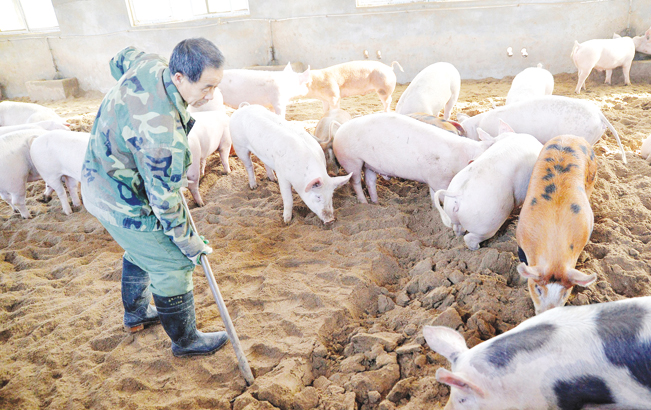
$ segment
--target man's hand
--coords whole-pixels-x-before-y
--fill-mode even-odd
[[[201,263],[201,255],[205,254],[207,255],[213,252],[212,248],[206,245],[198,254],[191,258],[189,259],[196,265],[200,265]],[[207,240],[204,240],[204,243],[207,243]]]

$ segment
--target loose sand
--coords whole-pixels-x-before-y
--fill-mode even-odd
[[[0,409],[324,409],[431,409],[445,403],[449,390],[435,381],[434,372],[447,362],[424,345],[422,325],[433,324],[452,326],[462,331],[471,346],[516,326],[535,313],[526,288],[516,272],[516,211],[496,236],[470,252],[434,212],[426,185],[398,179],[378,181],[379,205],[359,205],[349,185],[337,191],[333,200],[338,221],[328,230],[295,194],[294,218],[288,226],[282,222],[282,203],[277,184],[266,180],[263,166],[256,165],[259,188],[250,191],[242,162],[231,156],[232,174],[224,175],[217,153],[210,158],[200,189],[207,206],[198,209],[188,196],[199,231],[209,239],[214,250],[209,259],[257,382],[247,389],[230,344],[213,356],[184,359],[173,358],[169,339],[159,325],[130,336],[122,328],[123,310],[120,297],[121,249],[94,218],[83,209],[67,217],[56,198],[46,205],[37,201],[45,185],[42,181],[29,184],[27,203],[35,218],[23,221],[3,201],[0,210]],[[651,294],[650,278],[651,238],[651,166],[637,155],[643,139],[651,133],[651,84],[605,86],[596,81],[604,76],[593,76],[586,91],[577,97],[596,102],[618,131],[628,152],[629,166],[623,165],[610,132],[594,146],[598,156],[598,176],[591,202],[595,216],[594,232],[579,261],[578,269],[598,275],[596,285],[574,291],[570,304],[580,305]],[[456,111],[473,115],[503,104],[512,78],[464,81]],[[207,332],[224,328],[201,268],[196,268],[194,278],[198,327]],[[73,123],[75,130],[89,131],[101,98],[81,98],[46,104]],[[300,99],[288,107],[288,118],[313,128],[322,114],[321,102]],[[354,116],[382,110],[376,94],[345,99],[341,106]],[[557,75],[555,94],[572,96],[577,75]],[[393,106],[406,86],[396,88]]]

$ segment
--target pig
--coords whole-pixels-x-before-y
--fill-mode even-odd
[[[395,113],[406,114],[411,114],[420,112],[435,116],[438,116],[441,110],[444,110],[443,118],[449,121],[452,110],[458,99],[460,88],[460,75],[458,71],[452,64],[445,62],[439,62],[430,65],[418,73],[400,97],[395,109]]]
[[[291,221],[293,204],[292,187],[296,191],[306,205],[327,225],[335,221],[332,200],[334,190],[347,183],[351,176],[331,177],[327,174],[325,156],[320,146],[306,130],[292,126],[286,121],[258,105],[249,105],[239,108],[231,117],[231,135],[236,153],[247,169],[250,189],[254,189],[257,185],[250,153],[255,154],[264,164],[269,178],[275,181],[274,172],[275,171],[284,206],[283,219],[287,224]]]
[[[607,127],[614,135],[622,154],[622,161],[627,164],[626,156],[617,132],[594,103],[590,101],[554,95],[548,95],[529,99],[497,108],[469,118],[458,113],[457,118],[462,119],[461,124],[468,138],[477,139],[477,130],[478,126],[493,136],[498,130],[500,119],[506,122],[518,133],[531,134],[544,144],[558,135],[567,134],[582,136],[590,145],[594,145],[600,138]]]
[[[458,137],[448,132],[401,114],[391,113],[377,113],[352,119],[341,126],[334,137],[333,148],[336,157],[343,168],[352,175],[352,183],[359,202],[367,203],[361,184],[362,168],[371,202],[377,203],[376,178],[378,174],[387,177],[399,177],[425,183],[429,186],[432,199],[436,190],[447,188],[453,177],[471,161],[477,157],[496,141],[488,135],[480,137],[485,139],[480,142]]]
[[[332,147],[332,143],[335,133],[341,125],[351,119],[351,116],[345,111],[341,109],[334,109],[327,112],[317,124],[314,137],[323,150],[326,157],[327,171],[335,175],[339,173],[339,169]]]
[[[325,113],[332,109],[340,108],[340,103],[342,98],[355,95],[363,95],[375,91],[382,102],[385,112],[389,112],[393,92],[397,82],[394,70],[394,65],[404,72],[399,63],[395,61],[389,66],[378,61],[352,61],[317,70],[312,70],[310,75],[311,81],[308,86],[309,91],[306,97],[321,99]]]
[[[208,111],[220,111],[225,113],[226,109],[224,105],[224,100],[221,92],[218,87],[213,93],[213,98],[197,108],[191,105],[187,106],[187,111],[192,114],[192,113]]]
[[[480,409],[485,410],[519,409],[536,410],[622,409],[649,409],[651,401],[651,368],[649,362],[651,339],[651,296],[583,306],[568,306],[551,310],[527,320],[511,330],[468,349],[463,336],[454,329],[441,326],[425,326],[422,333],[429,347],[449,360],[451,364],[451,371],[440,367],[436,372],[436,380],[450,386],[450,396],[444,410]]]
[[[593,229],[594,219],[589,200],[594,185],[597,168],[594,152],[581,136],[563,135],[554,138],[545,144],[536,162],[516,229],[516,238],[519,248],[518,252],[522,261],[517,267],[518,273],[524,278],[528,279],[528,286],[537,314],[566,303],[574,285],[586,287],[596,281],[596,274],[587,275],[575,269],[579,255],[589,239]]]
[[[21,216],[26,219],[32,218],[25,204],[26,187],[26,183],[42,179],[32,162],[30,155],[30,147],[34,139],[48,132],[43,129],[37,128],[35,129],[24,129],[0,136],[0,197],[8,203],[15,212],[20,212]]]
[[[462,127],[459,123],[455,121],[442,119],[436,116],[431,115],[424,113],[412,113],[406,115],[410,117],[416,119],[420,121],[437,127],[455,134],[461,136],[465,136],[465,133]]]
[[[554,87],[554,79],[552,74],[548,71],[542,68],[542,64],[538,64],[537,67],[530,67],[517,74],[513,80],[506,99],[506,105],[512,104],[533,97],[548,95],[552,94]]]
[[[258,104],[265,106],[273,106],[274,112],[285,119],[287,103],[293,98],[309,93],[307,85],[310,80],[310,68],[300,74],[293,71],[289,62],[283,71],[269,71],[238,69],[224,70],[223,78],[218,87],[222,95],[224,104],[236,109],[241,103]]]
[[[46,198],[54,189],[60,201],[65,215],[72,215],[72,210],[68,202],[68,198],[62,182],[63,179],[71,195],[72,202],[75,207],[81,207],[81,202],[79,198],[78,183],[81,179],[82,166],[89,140],[89,133],[57,130],[48,132],[34,139],[30,149],[30,155],[34,166],[42,178],[47,183],[48,189],[44,195]]]
[[[651,135],[649,135],[643,142],[641,148],[641,154],[642,158],[646,160],[647,162],[651,163]]]
[[[206,111],[204,112],[194,112],[191,114],[195,120],[195,123],[188,135],[188,139],[192,158],[192,163],[189,168],[187,173],[188,183],[188,188],[198,206],[204,206],[205,204],[199,192],[199,182],[201,177],[205,174],[206,158],[215,151],[219,152],[222,165],[226,174],[230,174],[229,157],[232,144],[230,133],[229,124],[230,118],[224,112],[218,111]]]
[[[630,37],[621,37],[612,39],[595,39],[586,41],[582,43],[575,41],[571,56],[574,63],[578,70],[578,81],[575,93],[579,94],[582,87],[586,90],[585,81],[593,68],[600,70],[606,70],[605,84],[611,84],[612,69],[622,66],[626,86],[631,84],[629,74],[631,66],[635,53],[635,45],[633,41]]]
[[[6,134],[19,130],[32,129],[59,130],[69,130],[69,127],[60,122],[56,120],[47,120],[45,121],[17,125],[7,126],[0,126],[0,136]]]
[[[57,122],[63,126],[69,127],[69,124],[51,109],[37,104],[9,101],[0,102],[0,126],[7,126],[41,122],[50,120],[51,121]]]
[[[635,46],[635,51],[646,54],[651,54],[651,37],[645,34],[644,36],[636,36],[632,38],[633,42]],[[614,32],[613,39],[620,38],[622,37]]]
[[[446,226],[452,227],[456,235],[460,236],[467,230],[464,240],[469,249],[478,250],[481,242],[493,237],[507,219],[514,208],[523,204],[534,165],[542,148],[542,144],[531,135],[513,133],[509,126],[505,124],[496,142],[475,160],[454,176],[447,190],[437,190],[434,196],[434,204]],[[444,207],[440,207],[440,201],[444,197]]]

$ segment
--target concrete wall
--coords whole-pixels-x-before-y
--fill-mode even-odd
[[[357,8],[354,0],[271,1],[249,0],[250,16],[216,19],[143,27],[131,27],[125,0],[52,0],[60,27],[59,33],[0,36],[0,81],[4,95],[11,98],[28,95],[24,82],[31,80],[53,79],[57,69],[60,76],[77,78],[81,89],[106,92],[114,83],[106,63],[122,48],[133,45],[146,51],[168,56],[176,43],[185,38],[202,36],[212,40],[225,54],[228,68],[270,64],[272,52],[278,64],[299,61],[316,69],[347,61],[361,59],[365,49],[375,61],[377,49],[381,51],[383,62],[399,61],[406,71],[398,74],[398,82],[407,83],[424,67],[438,61],[448,61],[456,66],[464,79],[509,76],[540,62],[553,73],[576,71],[569,57],[574,40],[584,41],[593,38],[607,38],[628,28],[638,35],[651,26],[651,2],[646,0],[491,0],[438,2],[367,8]],[[524,46],[530,57],[522,58],[518,52]],[[507,57],[506,48],[513,47],[515,57]]]

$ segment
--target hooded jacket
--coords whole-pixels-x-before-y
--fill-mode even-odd
[[[116,55],[110,62],[111,73],[118,82],[106,95],[101,104],[91,131],[90,139],[83,165],[81,187],[85,208],[100,220],[115,226],[142,231],[163,230],[187,257],[197,263],[205,244],[190,226],[181,197],[181,188],[187,185],[186,173],[191,161],[191,157],[187,137],[193,122],[186,109],[187,105],[172,81],[167,62],[159,56],[145,53],[133,47],[127,47]]]

